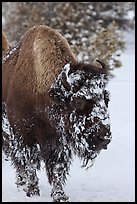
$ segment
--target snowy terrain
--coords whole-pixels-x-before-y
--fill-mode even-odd
[[[76,202],[135,202],[135,52],[134,48],[135,40],[135,33],[130,31],[130,32],[126,34],[127,47],[126,51],[122,54],[121,58],[123,65],[123,67],[114,71],[115,78],[111,79],[109,83],[108,88],[111,94],[111,100],[109,106],[110,111],[112,132],[113,140],[109,145],[107,150],[102,150],[102,151],[95,162],[94,166],[88,170],[81,169],[81,164],[78,158],[75,158],[72,165],[70,173],[65,190],[71,201]],[[50,194],[51,188],[47,181],[47,176],[46,178],[44,171],[44,167],[38,174],[40,181],[41,197],[36,197],[30,198],[26,197],[24,192],[20,191],[16,188],[15,181],[15,171],[12,167],[10,161],[5,161],[5,157],[3,154],[2,159],[2,202],[51,202]]]

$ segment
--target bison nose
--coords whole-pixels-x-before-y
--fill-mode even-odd
[[[107,135],[106,133],[104,137],[103,133],[102,135],[98,135],[98,141],[99,139],[98,143],[102,150],[103,149],[107,149],[107,147],[111,140],[111,132],[107,132]]]

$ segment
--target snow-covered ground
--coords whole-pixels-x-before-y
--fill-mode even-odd
[[[113,139],[107,150],[102,150],[102,151],[96,160],[94,165],[91,169],[87,170],[81,169],[81,164],[78,158],[75,158],[71,168],[70,175],[68,178],[67,184],[65,190],[70,199],[71,202],[135,202],[135,33],[131,31],[126,34],[127,48],[121,57],[123,67],[114,71],[115,78],[111,79],[109,83],[108,88],[111,93],[111,100],[109,106],[110,110],[112,133]],[[12,167],[10,161],[5,161],[5,157],[3,154],[2,159],[2,202],[51,202],[50,194],[51,188],[48,183],[45,173],[43,168],[38,174],[40,181],[41,197],[34,197],[30,198],[26,197],[24,192],[17,190],[15,183],[15,171]]]

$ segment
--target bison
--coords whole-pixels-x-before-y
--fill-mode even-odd
[[[41,168],[41,162],[45,162],[45,167],[49,183],[52,187],[51,196],[54,202],[68,202],[69,200],[63,189],[68,175],[73,156],[78,155],[81,159],[85,168],[88,168],[93,165],[93,162],[102,149],[106,149],[111,140],[110,118],[108,109],[109,97],[109,91],[105,89],[108,82],[108,70],[106,65],[98,59],[100,67],[93,64],[78,62],[71,49],[66,39],[59,33],[55,30],[45,25],[39,25],[31,28],[23,35],[19,43],[13,48],[9,48],[3,56],[2,79],[2,116],[3,138],[3,150],[7,156],[11,158],[13,164],[16,170],[16,181],[17,187],[22,186],[27,196],[40,195],[37,173],[35,172]]]

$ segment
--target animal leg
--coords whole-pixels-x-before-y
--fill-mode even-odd
[[[68,199],[70,199],[66,195],[63,189],[63,187],[65,183],[67,174],[68,174],[70,166],[71,160],[71,153],[67,146],[64,146],[62,150],[60,148],[57,153],[57,151],[51,153],[54,155],[50,157],[46,163],[47,174],[48,176],[49,182],[52,186],[51,197],[53,198],[53,202],[69,202]]]
[[[26,169],[22,166],[21,168],[16,168],[16,180],[15,184],[17,185],[17,188],[24,187],[26,185],[27,173],[25,170]]]
[[[40,192],[38,184],[39,180],[37,176],[36,171],[38,169],[40,169],[40,156],[39,151],[37,147],[37,145],[35,145],[31,147],[27,147],[26,150],[26,164],[25,168],[26,176],[26,187],[24,188],[24,192],[25,191],[27,196],[40,195]]]
[[[68,202],[68,198],[69,199],[64,192],[63,187],[63,182],[65,175],[65,171],[64,164],[57,164],[54,166],[53,173],[53,182],[52,186],[53,186],[51,194],[51,198],[52,197],[54,202]]]
[[[18,138],[18,140],[15,136],[13,143],[13,148],[11,152],[11,159],[13,163],[12,163],[16,169],[16,184],[18,188],[21,187],[22,187],[24,191],[25,191],[27,196],[37,195],[41,194],[39,193],[38,178],[36,172],[37,171],[35,170],[40,168],[40,162],[39,153],[37,150],[36,146],[28,147],[29,146],[24,146],[24,144],[21,138]]]
[[[27,165],[26,167],[27,177],[26,182],[26,186],[23,190],[27,193],[25,194],[30,197],[31,196],[36,195],[40,195],[40,192],[38,184],[39,179],[38,178],[36,172],[36,168],[32,165]]]

